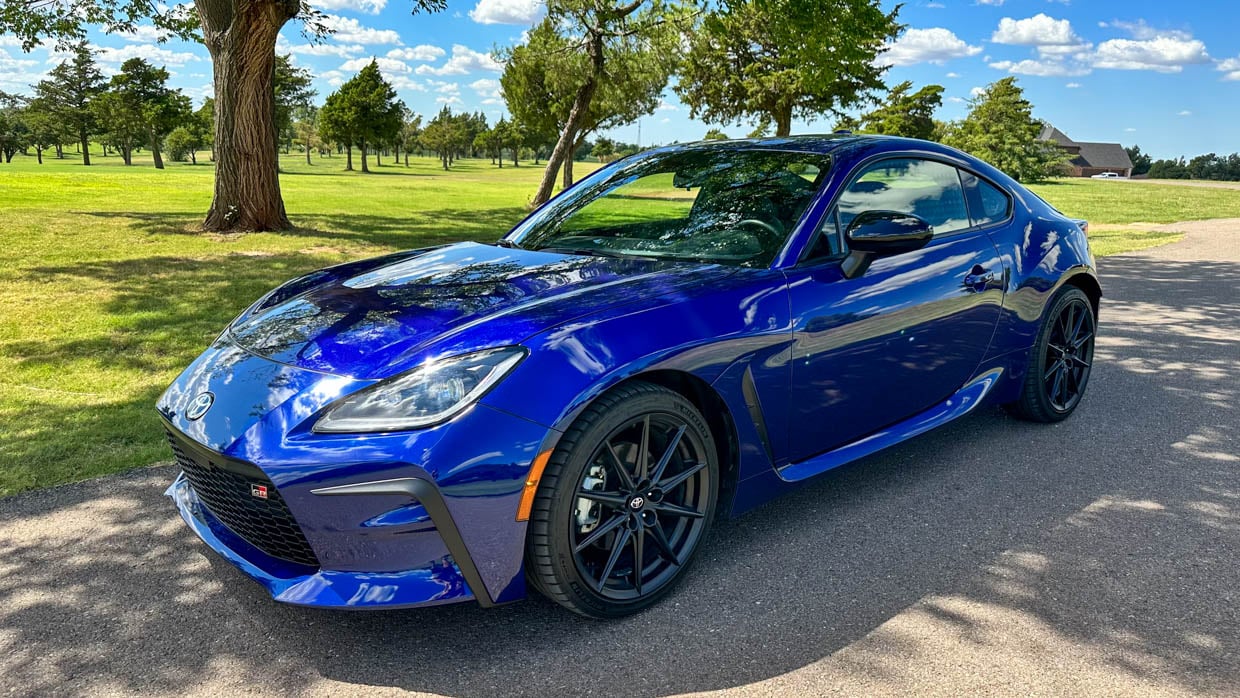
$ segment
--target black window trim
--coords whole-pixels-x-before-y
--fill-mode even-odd
[[[838,198],[874,164],[885,160],[916,159],[933,161],[956,169],[963,193],[965,189],[964,181],[959,177],[962,170],[998,189],[1008,200],[1008,215],[1002,220],[979,225],[973,224],[973,215],[969,207],[968,196],[964,197],[966,210],[971,225],[965,228],[935,236],[932,242],[968,234],[986,231],[1010,223],[1015,215],[1015,202],[1013,196],[1006,189],[962,162],[953,160],[949,155],[922,151],[890,151],[873,155],[859,162],[836,192],[818,221],[813,235],[799,256],[794,268],[811,266],[827,262],[838,262],[849,254],[844,232],[839,226],[838,211]],[[809,255],[815,247],[822,230],[822,225],[829,217],[834,217],[841,244],[841,253],[832,256],[808,259]]]

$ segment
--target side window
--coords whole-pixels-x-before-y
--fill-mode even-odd
[[[933,226],[935,235],[953,232],[971,227],[959,174],[955,167],[933,161],[907,158],[880,161],[866,168],[839,198],[839,223],[845,230],[855,217],[862,212],[876,210],[894,211],[918,216]]]
[[[988,182],[966,172],[961,172],[969,197],[969,206],[974,225],[983,225],[1000,222],[1007,219],[1011,210],[1011,201],[1007,194]]]
[[[827,259],[843,254],[842,249],[841,237],[838,226],[836,209],[834,209],[824,216],[814,240],[813,246],[804,260],[809,261]]]

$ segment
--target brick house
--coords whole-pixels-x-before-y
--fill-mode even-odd
[[[1070,176],[1087,177],[1112,171],[1124,177],[1131,177],[1133,165],[1123,146],[1117,143],[1096,143],[1075,141],[1049,123],[1045,123],[1037,139],[1045,141],[1054,140],[1059,147],[1072,157],[1067,164],[1067,172]]]

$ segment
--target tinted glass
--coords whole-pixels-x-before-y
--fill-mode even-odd
[[[879,162],[866,169],[841,196],[839,202],[840,225],[846,229],[857,215],[866,211],[892,211],[916,215],[933,226],[935,234],[942,234],[968,228],[970,223],[959,175],[956,168],[938,162],[914,159],[894,159]]]
[[[819,154],[778,151],[709,149],[651,155],[619,169],[602,179],[581,185],[586,188],[542,210],[519,242],[522,247],[575,253],[665,258],[764,267],[781,248],[818,189],[820,179],[829,166],[829,158]]]
[[[1007,195],[999,189],[984,180],[973,178],[976,182],[979,201],[979,211],[975,211],[975,223],[979,225],[1003,221],[1008,217],[1011,203]]]

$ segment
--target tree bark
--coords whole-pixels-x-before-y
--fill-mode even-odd
[[[587,54],[591,58],[592,67],[590,75],[577,91],[567,120],[558,140],[549,157],[538,189],[531,203],[534,208],[540,206],[550,199],[557,175],[564,163],[566,157],[570,158],[580,126],[587,114],[604,69],[603,39],[601,35],[591,32],[586,42]]]
[[[36,149],[37,163],[42,166],[43,163],[43,147],[36,145]]]
[[[64,159],[64,150],[62,144],[58,143],[55,147],[56,151],[56,155],[57,159]]]
[[[275,43],[279,29],[299,12],[298,0],[195,0],[203,31],[203,40],[213,60],[215,104],[215,132],[214,147],[216,154],[214,198],[202,227],[211,231],[280,230],[292,227],[284,208],[278,176],[278,154],[274,121],[274,86]]]
[[[774,118],[776,126],[776,137],[786,137],[790,135],[792,113],[792,109],[791,105],[778,105],[775,111],[772,115]]]
[[[365,173],[369,173],[367,158],[367,148],[365,140],[363,139],[359,142],[359,147],[361,155],[361,172]]]
[[[353,171],[352,150],[352,146],[350,145],[346,147],[346,166],[345,171]]]
[[[311,142],[308,136],[305,143],[305,151],[306,161],[307,165],[312,165],[311,152]]]
[[[192,148],[191,147],[190,153],[191,159],[191,163],[192,165],[196,165],[196,150]]]
[[[88,166],[92,163],[90,162],[89,141],[89,135],[84,128],[79,130],[79,134],[80,148],[83,161],[83,165]]]
[[[153,158],[155,169],[165,169],[164,164],[159,147],[159,138],[156,132],[152,130],[150,133],[150,148]]]
[[[572,186],[573,182],[573,153],[570,153],[564,160],[562,168],[562,176],[561,189],[563,190]]]

